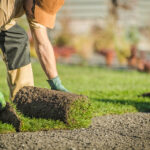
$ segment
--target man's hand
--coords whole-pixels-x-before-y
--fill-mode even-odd
[[[48,80],[49,85],[50,85],[52,90],[56,90],[65,92],[69,92],[62,84],[60,79],[57,75],[57,77],[50,80]]]

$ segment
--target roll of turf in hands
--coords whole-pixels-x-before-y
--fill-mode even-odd
[[[5,108],[6,104],[6,102],[4,98],[4,96],[0,91],[0,111],[1,111]]]

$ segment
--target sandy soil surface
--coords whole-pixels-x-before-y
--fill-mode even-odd
[[[106,116],[93,118],[92,123],[90,127],[86,129],[70,130],[59,130],[45,131],[30,133],[29,132],[25,133],[1,134],[0,135],[0,150],[57,150],[150,150],[150,113],[137,113],[133,114],[115,115],[110,115]]]

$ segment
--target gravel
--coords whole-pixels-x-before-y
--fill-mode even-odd
[[[150,113],[131,113],[133,114],[115,115],[109,115],[100,117],[96,117],[92,119],[92,124],[89,128],[85,129],[84,128],[80,129],[70,130],[55,130],[47,131],[19,133],[5,134],[0,134],[0,150],[150,150]]]

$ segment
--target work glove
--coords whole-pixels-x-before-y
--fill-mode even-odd
[[[0,91],[0,111],[2,111],[6,106],[6,102],[2,93]]]
[[[69,92],[62,84],[60,78],[58,76],[52,79],[48,80],[47,80],[52,90],[56,90],[65,92]]]

